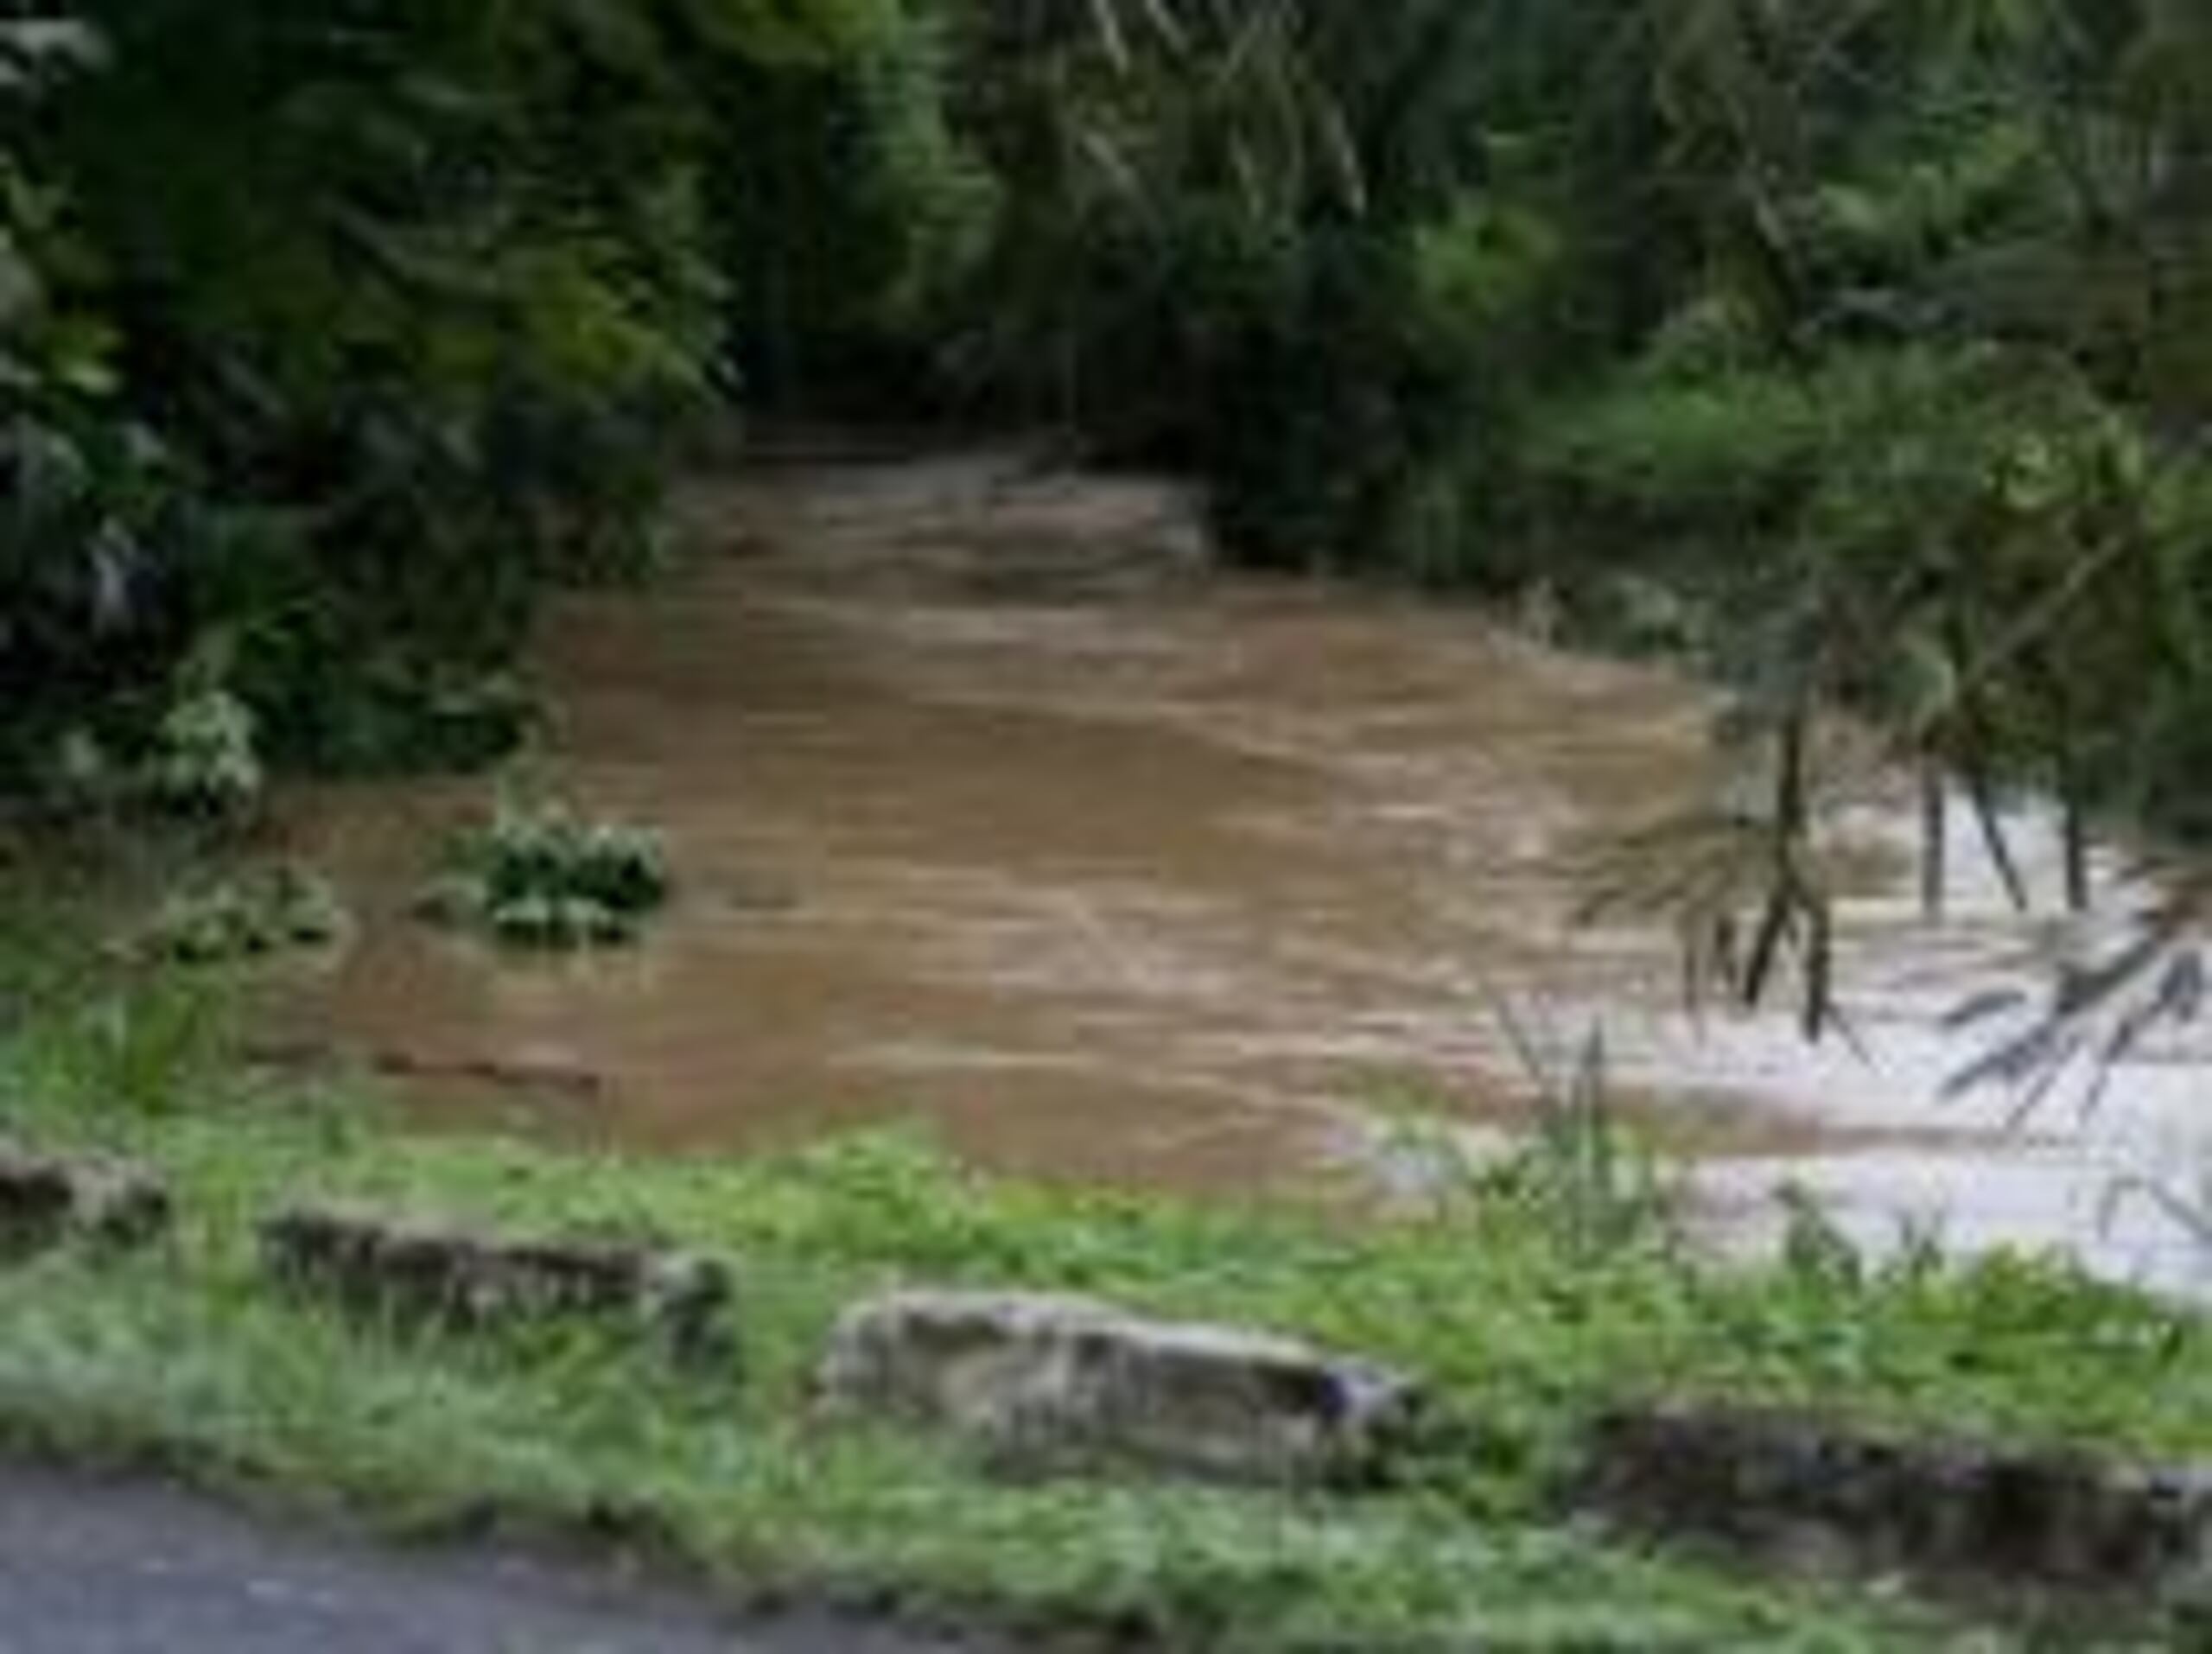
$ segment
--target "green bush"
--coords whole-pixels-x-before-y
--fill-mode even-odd
[[[1211,485],[1229,550],[1267,564],[1342,566],[1557,593],[1608,632],[1711,646],[1716,665],[1771,697],[1847,702],[1939,757],[2186,825],[2198,765],[2188,732],[2208,702],[2206,512],[2177,504],[2202,461],[2212,350],[2212,32],[2189,6],[1833,7],[1735,0],[1291,2],[1265,8],[1127,4],[991,16],[960,29],[959,116],[1001,181],[1004,207],[963,354],[1028,413],[1072,423],[1113,450],[1190,463]],[[1977,704],[1930,702],[1931,661]]]
[[[663,560],[662,495],[682,435],[729,390],[729,363],[760,353],[728,329],[766,327],[772,295],[734,292],[732,282],[788,270],[836,302],[823,327],[912,326],[934,265],[956,258],[976,187],[934,118],[939,67],[925,16],[893,0],[759,8],[723,0],[529,6],[416,0],[365,10],[344,0],[74,0],[75,19],[0,25],[0,456],[12,502],[0,560],[0,786],[34,781],[71,731],[124,755],[159,749],[180,793],[240,791],[242,760],[359,770],[493,755],[520,722],[460,687],[496,681],[548,581],[622,577]],[[747,182],[803,152],[821,158],[803,213],[764,209]],[[213,647],[226,657],[220,684],[170,695],[184,664]],[[815,230],[841,211],[853,228],[830,248]]]
[[[0,559],[0,779],[34,773],[73,735],[130,759],[164,744],[207,758],[250,721],[258,762],[365,769],[498,750],[500,720],[443,716],[451,686],[497,679],[547,581],[637,573],[662,557],[659,504],[677,436],[733,388],[903,416],[957,399],[1202,473],[1231,550],[1257,561],[1582,592],[1649,636],[1746,642],[1739,678],[1794,658],[1863,709],[1928,720],[1925,665],[1987,649],[2071,553],[2094,568],[2037,650],[1945,735],[2032,779],[2063,771],[2100,798],[2183,821],[2207,678],[2206,512],[2175,479],[2200,468],[2212,373],[2212,31],[2185,5],[1821,6],[1814,0],[1319,0],[1005,7],[947,0],[499,3],[486,0],[74,0],[77,18],[0,27],[0,462],[16,506]],[[1873,650],[1847,664],[1779,635],[1806,614],[1843,611]],[[174,686],[210,639],[224,640],[238,718]],[[2065,499],[2030,501],[2039,443]],[[1669,611],[1678,588],[1724,618],[1707,625]]]
[[[447,868],[424,897],[424,912],[442,922],[468,925],[502,944],[529,949],[567,951],[634,941],[645,919],[665,904],[672,890],[663,848],[653,836],[628,825],[586,820],[557,802],[524,805],[503,801],[489,824],[463,832],[448,846]]]
[[[134,951],[154,961],[190,966],[212,966],[256,962],[284,953],[327,946],[340,938],[346,924],[346,912],[334,888],[313,874],[288,863],[198,885],[167,898],[134,938]]]

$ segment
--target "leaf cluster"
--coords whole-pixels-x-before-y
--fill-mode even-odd
[[[619,824],[588,821],[556,802],[527,805],[505,801],[487,824],[461,834],[449,846],[447,869],[425,896],[425,909],[433,918],[473,926],[502,944],[537,950],[570,951],[634,940],[642,921],[668,900],[671,885],[664,851],[652,835]]]

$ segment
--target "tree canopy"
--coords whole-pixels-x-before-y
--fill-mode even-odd
[[[638,569],[655,556],[655,504],[685,419],[730,403],[1054,422],[1106,450],[1190,466],[1211,483],[1225,543],[1243,557],[1549,594],[1597,636],[1693,652],[1742,687],[1751,724],[1785,735],[1816,708],[1845,704],[1980,800],[2018,785],[2188,834],[2212,832],[2212,491],[2202,464],[2212,347],[2212,22],[2189,0],[61,0],[0,27],[0,459],[12,500],[0,562],[0,680],[9,772],[49,779],[190,746],[352,766],[416,753],[499,664],[545,580]]]

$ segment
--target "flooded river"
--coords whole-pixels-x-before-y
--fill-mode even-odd
[[[1861,1046],[1804,1044],[1789,1015],[1687,1015],[1674,938],[1659,926],[1576,926],[1595,856],[1627,828],[1696,798],[1714,779],[1700,697],[1664,673],[1556,653],[1468,612],[1334,586],[1211,573],[1190,501],[1162,484],[1058,474],[1002,455],[899,461],[816,455],[696,487],[683,507],[696,556],[652,591],[566,599],[543,625],[531,667],[555,715],[533,776],[561,794],[664,830],[682,885],[680,903],[639,951],[588,961],[514,963],[410,923],[405,910],[440,835],[484,806],[482,783],[334,789],[290,806],[295,844],[339,877],[365,921],[346,956],[270,1009],[271,1035],[404,1077],[424,1109],[669,1152],[779,1145],[859,1123],[919,1117],[976,1161],[1022,1172],[1200,1192],[1389,1187],[1398,1174],[1389,1123],[1412,1097],[1478,1144],[1525,1123],[1530,1085],[1497,1015],[1503,1003],[1572,1044],[1602,1023],[1620,1097],[1694,1168],[1704,1217],[1724,1236],[1767,1232],[1772,1186],[1790,1179],[1831,1199],[1846,1225],[1877,1238],[1909,1214],[1963,1244],[2074,1244],[2109,1269],[2183,1284],[2212,1267],[2148,1202],[2102,1212],[2116,1177],[2212,1164],[2212,1051],[2164,1037],[2119,1072],[2089,1118],[2059,1097],[2016,1130],[2007,1093],[1941,1101],[1942,1084],[1975,1049],[1942,1026],[1956,1003],[2010,974],[2034,932],[1968,876],[1941,929],[1918,917],[1909,811],[1868,816],[1866,889],[1848,911],[1844,986]]]

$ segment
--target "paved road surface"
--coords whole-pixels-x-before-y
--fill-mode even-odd
[[[954,1644],[816,1613],[741,1621],[680,1595],[587,1574],[510,1552],[386,1550],[366,1541],[258,1519],[167,1487],[0,1468],[0,1654],[984,1654],[981,1644]]]

